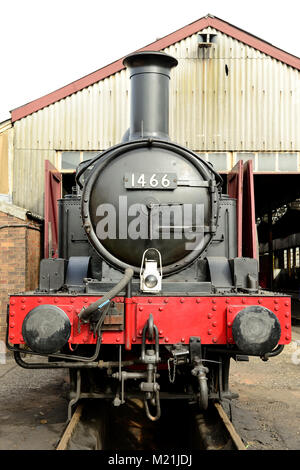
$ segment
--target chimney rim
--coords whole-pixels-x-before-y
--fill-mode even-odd
[[[171,68],[178,65],[178,60],[174,57],[163,52],[155,51],[141,51],[130,54],[124,58],[122,63],[126,67],[135,67],[149,65],[153,64],[153,61],[157,65],[163,66]]]

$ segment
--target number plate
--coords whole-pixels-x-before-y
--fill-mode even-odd
[[[130,189],[173,189],[177,187],[177,173],[164,173],[125,173],[124,180],[125,188]]]

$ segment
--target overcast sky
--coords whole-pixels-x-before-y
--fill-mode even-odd
[[[61,87],[110,63],[210,13],[299,57],[300,53],[300,2],[296,0],[253,0],[249,1],[239,0],[147,0],[108,0],[0,0],[0,35],[1,41],[0,84],[0,122],[10,117],[11,110]]]

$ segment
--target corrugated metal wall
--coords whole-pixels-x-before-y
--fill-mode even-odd
[[[76,93],[20,120],[15,122],[16,134],[15,144],[17,148],[27,149],[84,150],[102,150],[120,142],[129,122],[128,96],[129,82],[127,78],[127,71],[122,71]]]
[[[2,195],[7,195],[9,191],[8,168],[8,150],[9,130],[6,125],[3,130],[0,125],[0,176],[1,174],[0,181],[0,200]]]
[[[13,142],[14,130],[11,123],[11,119],[0,123],[0,201],[11,203],[12,201],[12,189],[13,167],[12,163],[13,161]]]
[[[13,191],[12,198],[15,205],[25,208],[39,215],[43,216],[44,212],[44,195],[45,161],[47,158],[51,163],[56,164],[56,152],[52,150],[20,149],[16,149],[14,155],[15,155],[13,167]]]
[[[210,28],[206,30],[217,34],[217,44],[209,50],[198,47],[196,34],[170,47],[165,51],[178,58],[179,66],[174,71],[172,87],[171,114],[171,133],[179,142],[199,151],[206,150],[225,151],[287,151],[300,149],[300,134],[296,132],[300,121],[300,101],[299,84],[300,72],[260,52]]]
[[[300,116],[300,103],[299,80],[300,72],[211,28],[201,31],[217,33],[217,43],[210,49],[199,48],[196,34],[169,47],[164,51],[178,58],[179,64],[172,72],[170,106],[170,135],[173,140],[198,152],[261,152],[265,151],[280,152],[300,151],[300,134],[297,130]],[[42,214],[43,180],[44,157],[57,165],[56,151],[77,150],[102,150],[121,141],[129,123],[128,92],[129,88],[128,73],[124,70],[116,74],[16,122],[15,132],[14,183],[13,199],[14,203]],[[37,184],[32,184],[33,176]]]

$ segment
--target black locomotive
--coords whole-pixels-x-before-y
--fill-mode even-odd
[[[237,229],[236,200],[222,193],[222,178],[209,163],[190,150],[171,141],[168,134],[169,84],[171,68],[177,65],[177,60],[163,53],[147,51],[133,54],[125,58],[124,65],[128,67],[131,83],[131,109],[130,126],[121,143],[98,154],[95,158],[79,165],[76,175],[76,192],[59,200],[59,257],[41,260],[39,289],[35,292],[11,296],[9,310],[8,347],[14,350],[16,360],[22,367],[65,367],[70,369],[72,390],[69,410],[78,399],[86,397],[110,398],[116,406],[124,402],[126,396],[142,396],[150,419],[158,419],[160,415],[160,399],[174,397],[198,402],[201,408],[207,408],[209,401],[231,396],[228,386],[230,358],[258,355],[264,358],[278,354],[290,339],[290,298],[259,290],[258,265],[256,258],[237,257]],[[31,363],[22,359],[21,351],[49,357],[48,363]],[[14,309],[14,326],[9,315]]]

